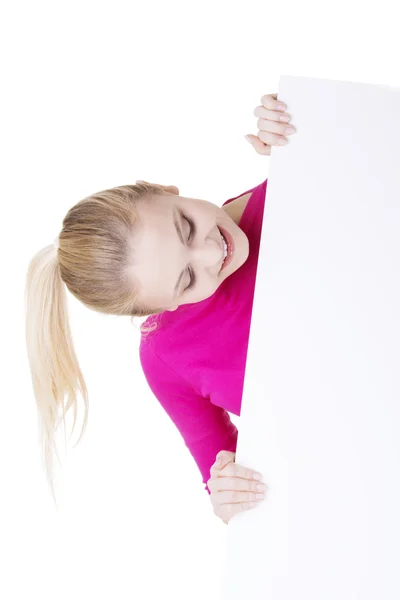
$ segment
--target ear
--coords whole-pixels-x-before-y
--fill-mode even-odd
[[[160,185],[161,188],[168,193],[179,195],[179,189],[175,186],[164,186],[160,184],[156,184],[156,185]],[[151,183],[143,180],[137,180],[136,183]]]
[[[179,189],[175,186],[162,186],[163,188],[166,192],[174,194],[179,195]]]

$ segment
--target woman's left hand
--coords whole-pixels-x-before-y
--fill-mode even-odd
[[[277,99],[277,94],[268,94],[261,98],[262,105],[255,108],[254,115],[259,118],[257,122],[258,131],[256,136],[250,134],[245,137],[247,137],[257,153],[264,155],[270,155],[272,146],[288,144],[288,139],[284,136],[297,132],[294,127],[292,132],[285,130],[292,126],[287,124],[289,123],[291,116],[285,111],[287,107],[283,102]],[[278,108],[282,104],[283,109]]]

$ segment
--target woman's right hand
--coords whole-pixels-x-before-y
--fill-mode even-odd
[[[227,524],[232,517],[239,512],[253,508],[263,499],[256,495],[267,491],[268,487],[262,482],[253,478],[254,471],[235,463],[235,459],[236,453],[222,450],[216,455],[216,461],[210,470],[211,477],[207,483],[207,485],[211,493],[210,497],[214,510],[214,514],[219,517]],[[262,486],[262,490],[257,489],[260,484]],[[220,464],[217,463],[220,458]]]

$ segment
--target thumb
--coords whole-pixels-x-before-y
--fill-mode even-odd
[[[245,136],[244,136],[249,142],[253,147],[258,154],[270,156],[271,154],[271,146],[263,142],[262,141],[258,136],[254,136],[254,135],[249,134]]]
[[[216,459],[215,465],[218,469],[222,469],[223,468],[230,462],[234,462],[236,453],[229,451],[222,450],[217,454]]]

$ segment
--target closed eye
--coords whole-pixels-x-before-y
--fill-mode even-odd
[[[194,222],[191,218],[184,216],[185,220],[189,223],[190,229],[189,237],[188,238],[188,242],[192,241],[196,234],[196,226]],[[196,284],[197,280],[197,278],[193,270],[190,266],[188,269],[191,276],[190,284],[186,287],[184,291],[187,291],[194,288]]]

